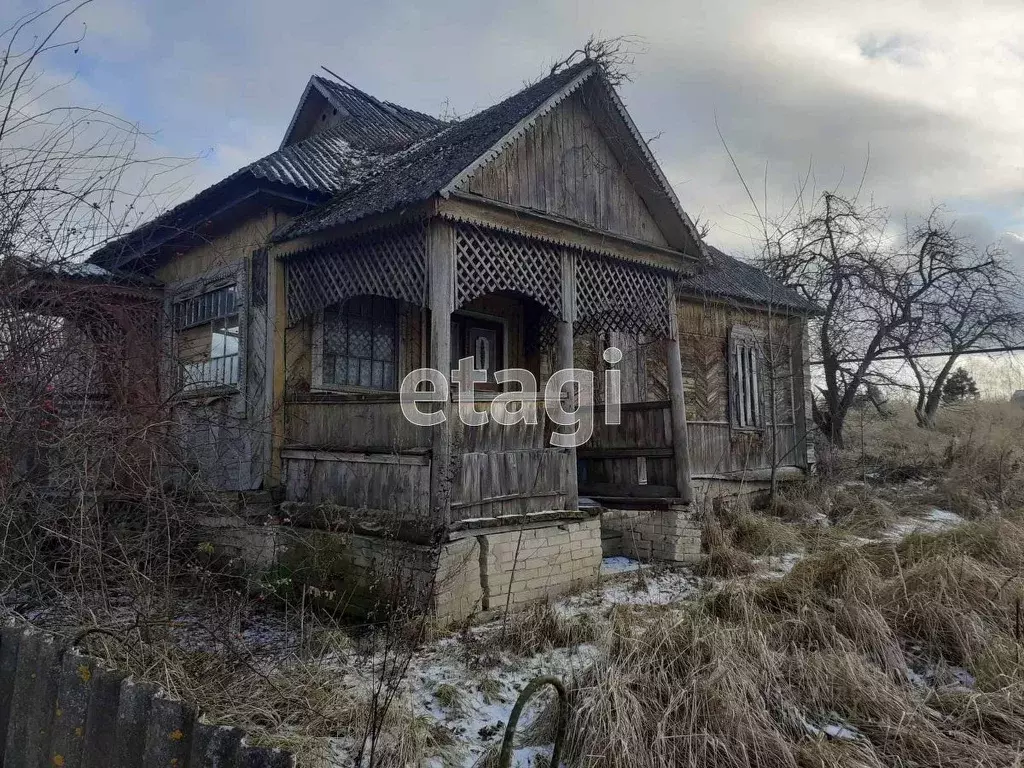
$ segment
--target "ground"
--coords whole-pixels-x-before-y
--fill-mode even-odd
[[[210,717],[244,725],[259,739],[291,747],[306,766],[350,766],[364,743],[363,765],[492,766],[512,707],[525,685],[539,675],[557,675],[570,689],[569,735],[562,761],[565,766],[1009,766],[1024,761],[1024,678],[1021,607],[1024,590],[1024,410],[981,404],[942,414],[938,431],[920,430],[902,413],[887,419],[865,413],[856,428],[855,446],[839,456],[824,455],[823,476],[756,509],[740,503],[715,516],[706,510],[706,558],[694,569],[606,558],[599,585],[517,615],[408,639],[406,625],[356,626],[280,597],[273,583],[232,596],[218,593],[220,581],[201,573],[209,588],[178,596],[177,609],[167,621],[141,627],[138,591],[125,584],[92,597],[11,591],[0,600],[6,614],[57,630],[88,625],[119,628],[122,638],[98,631],[84,642],[184,697],[200,700]],[[526,712],[518,731],[515,765],[547,765],[557,706],[543,695]]]

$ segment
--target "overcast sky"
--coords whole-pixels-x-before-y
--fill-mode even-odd
[[[715,120],[760,203],[766,188],[769,214],[791,200],[797,181],[811,166],[817,187],[855,188],[870,155],[865,188],[898,219],[946,203],[963,229],[983,240],[1000,239],[1024,258],[1024,2],[804,1],[776,2],[629,0],[492,3],[469,0],[342,2],[333,0],[97,0],[80,14],[89,31],[77,55],[63,55],[49,62],[50,70],[74,76],[79,98],[106,106],[156,132],[161,145],[177,154],[198,156],[191,193],[276,148],[308,77],[324,64],[371,94],[435,115],[446,109],[465,115],[497,101],[543,73],[592,34],[637,36],[633,81],[620,89],[633,117],[651,144],[686,210],[713,223],[711,242],[742,254],[751,250],[746,223],[753,211],[719,139]],[[18,0],[0,12],[0,23],[37,3]]]

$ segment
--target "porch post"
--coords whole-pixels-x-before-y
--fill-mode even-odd
[[[450,223],[435,216],[428,221],[426,248],[430,318],[430,337],[429,366],[444,373],[447,379],[451,374],[451,315],[454,311],[455,295],[455,253],[454,230]],[[450,387],[442,407],[447,419],[432,428],[432,457],[430,475],[431,508],[436,520],[447,526],[451,520],[451,506],[455,479],[453,475],[451,441],[452,430],[457,426],[451,423],[455,414],[451,406]]]
[[[561,318],[557,324],[557,338],[556,369],[565,369],[574,368],[574,325],[576,314],[576,255],[574,251],[564,248],[561,253],[562,268],[561,281]],[[565,509],[574,510],[578,508],[578,486],[576,448],[569,448],[564,469]]]
[[[678,495],[684,503],[692,502],[692,491],[688,449],[688,432],[679,339],[678,318],[676,309],[675,286],[673,277],[667,277],[666,282],[668,317],[668,336],[665,342],[667,363],[675,476]]]

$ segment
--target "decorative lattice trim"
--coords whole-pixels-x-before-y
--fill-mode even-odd
[[[354,296],[371,295],[393,298],[421,306],[426,303],[426,247],[425,226],[418,224],[407,228],[378,232],[319,249],[287,263],[287,296],[289,321],[293,322],[325,307],[340,303]]]
[[[577,318],[574,329],[577,334],[598,331],[616,330],[662,336],[668,332],[668,312],[665,273],[587,253],[580,253],[576,261]]]
[[[561,256],[559,248],[549,243],[470,225],[457,225],[455,239],[456,261],[456,308],[461,307],[478,297],[500,291],[511,291],[533,298],[556,317],[561,317]]]

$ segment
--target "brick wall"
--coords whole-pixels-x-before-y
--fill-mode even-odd
[[[478,536],[485,553],[482,581],[486,586],[486,606],[492,610],[502,610],[506,604],[511,583],[511,607],[518,607],[560,595],[579,587],[596,583],[601,561],[601,523],[597,517],[582,521]],[[517,544],[520,552],[516,558]]]
[[[698,515],[687,507],[673,505],[667,509],[650,511],[620,510],[603,512],[601,525],[608,529],[621,534],[621,554],[644,561],[655,560],[679,563],[695,563],[700,559],[701,547],[701,523]]]
[[[440,545],[419,545],[398,541],[393,538],[277,526],[220,528],[209,531],[217,549],[225,555],[238,558],[250,567],[255,577],[273,567],[281,567],[296,587],[312,586],[351,614],[368,615],[400,601],[403,607],[430,612],[441,626],[456,622],[483,611],[504,611],[511,581],[513,609],[544,600],[597,582],[602,554],[600,520],[596,517],[584,520],[536,523],[521,528],[512,528],[465,530],[457,538]]]

